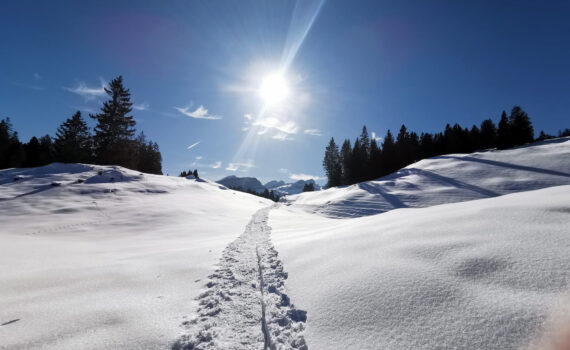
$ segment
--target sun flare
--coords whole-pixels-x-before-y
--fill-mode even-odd
[[[289,94],[289,89],[288,84],[286,78],[282,74],[278,73],[273,73],[268,75],[263,79],[259,89],[259,94],[264,101],[268,105],[275,105],[285,100]]]

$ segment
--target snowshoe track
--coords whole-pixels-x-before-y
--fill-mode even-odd
[[[308,348],[302,335],[306,320],[306,311],[296,309],[285,292],[284,283],[288,276],[270,240],[271,227],[267,223],[270,208],[264,208],[255,213],[242,234],[225,248],[216,271],[210,277],[206,285],[208,289],[198,297],[199,304],[196,319],[182,323],[188,330],[173,346],[173,350],[252,349],[286,350],[291,349],[307,350]]]

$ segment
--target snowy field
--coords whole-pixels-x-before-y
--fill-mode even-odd
[[[7,349],[374,349],[522,349],[534,346],[544,349],[541,339],[553,339],[570,314],[570,139],[566,138],[509,150],[443,156],[421,161],[387,177],[362,184],[293,196],[278,204],[206,181],[143,174],[117,167],[54,164],[34,169],[0,170],[0,348]]]
[[[564,314],[570,315],[569,300],[561,299],[568,290],[570,279],[570,185],[487,199],[415,209],[401,209],[374,216],[340,220],[309,214],[292,206],[271,211],[269,224],[273,227],[272,239],[290,277],[287,282],[290,297],[302,308],[309,311],[305,341],[314,349],[519,349],[540,333],[550,314],[555,318]]]
[[[180,335],[180,325],[194,310],[195,300],[203,286],[205,278],[212,273],[224,247],[242,233],[253,213],[272,202],[238,192],[220,189],[220,185],[180,178],[149,175],[113,167],[56,164],[33,170],[5,170],[0,172],[0,299],[0,324],[14,320],[18,321],[0,327],[0,349],[167,349]],[[61,186],[51,186],[56,181]],[[13,182],[15,176],[22,178]]]

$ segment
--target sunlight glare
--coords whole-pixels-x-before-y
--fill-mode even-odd
[[[264,78],[259,89],[259,93],[261,97],[267,105],[275,105],[284,100],[288,96],[289,92],[289,88],[287,82],[285,78],[282,74],[276,73],[272,73]]]

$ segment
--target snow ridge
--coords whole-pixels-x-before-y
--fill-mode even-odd
[[[270,239],[271,227],[267,224],[270,207],[257,211],[246,227],[244,233],[226,247],[220,260],[218,269],[209,277],[209,281],[205,286],[209,289],[198,297],[199,306],[197,311],[198,317],[182,324],[188,328],[186,333],[171,348],[188,350],[201,349],[264,349],[277,350],[308,349],[302,334],[306,320],[306,310],[296,310],[285,292],[284,283],[288,276]]]

